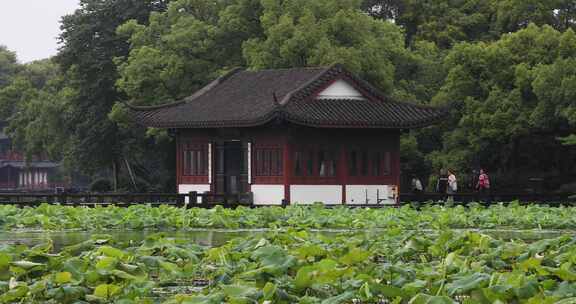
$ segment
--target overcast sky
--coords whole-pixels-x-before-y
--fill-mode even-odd
[[[79,0],[0,0],[0,45],[6,45],[8,49],[17,53],[19,61],[23,63],[35,60],[47,58],[56,54],[58,46],[57,43],[57,37],[60,32],[60,20],[62,16],[73,13],[78,6]]]

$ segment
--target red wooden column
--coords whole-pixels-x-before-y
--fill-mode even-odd
[[[347,173],[346,154],[346,145],[341,145],[339,152],[338,163],[337,167],[338,173],[338,178],[339,182],[342,186],[342,204],[346,204],[346,190],[348,171]]]
[[[396,203],[399,204],[400,186],[401,162],[400,164],[400,133],[396,136],[395,145],[395,149],[393,153],[391,153],[391,157],[394,157],[394,181],[397,190]]]
[[[292,173],[292,149],[290,141],[288,136],[286,136],[283,143],[283,164],[284,186],[284,199],[290,204],[291,201],[290,196],[290,189]]]
[[[177,174],[176,183],[176,190],[177,194],[179,191],[179,186],[181,183],[181,177],[183,173],[182,170],[182,156],[183,152],[182,141],[182,133],[177,131],[176,138],[176,176]]]

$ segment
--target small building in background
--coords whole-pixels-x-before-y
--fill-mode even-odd
[[[402,130],[427,126],[444,118],[448,112],[444,109],[395,101],[385,96],[376,88],[339,65],[327,67],[253,71],[235,70],[211,83],[191,96],[175,103],[152,107],[130,107],[132,116],[143,126],[170,129],[176,137],[177,183],[180,194],[193,191],[232,194],[250,194],[255,204],[272,205],[285,201],[295,204],[307,204],[317,202],[328,204],[395,204],[400,180],[400,135]]]
[[[53,191],[57,187],[62,187],[62,183],[56,183],[52,182],[53,178],[57,171],[59,164],[48,160],[47,158],[40,156],[27,160],[22,153],[13,150],[12,144],[10,138],[3,132],[4,124],[0,123],[0,191]]]

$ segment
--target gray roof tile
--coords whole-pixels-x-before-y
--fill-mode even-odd
[[[151,107],[138,107],[130,106],[131,112],[135,120],[144,126],[162,128],[202,128],[225,127],[242,127],[262,125],[275,118],[284,119],[293,123],[317,127],[353,127],[404,128],[421,127],[433,123],[446,115],[447,111],[443,109],[392,101],[368,83],[352,74],[338,64],[330,67],[316,68],[301,68],[257,71],[244,71],[236,70],[214,81],[193,95],[173,104]],[[361,89],[368,99],[364,100],[339,99],[335,100],[315,100],[313,95],[337,78],[345,78]]]

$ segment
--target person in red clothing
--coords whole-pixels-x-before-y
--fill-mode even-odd
[[[481,170],[480,168],[480,173],[478,177],[478,181],[476,187],[476,188],[480,193],[484,200],[485,198],[487,203],[490,203],[489,193],[490,187],[490,181],[489,177],[482,168]]]
[[[483,169],[480,169],[480,174],[478,178],[478,182],[476,186],[477,190],[481,192],[487,192],[490,188],[490,181],[488,176]]]

